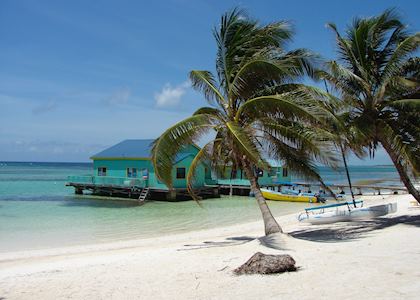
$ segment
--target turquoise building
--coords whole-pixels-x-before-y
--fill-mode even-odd
[[[258,181],[261,186],[266,186],[287,184],[291,182],[291,175],[287,168],[283,167],[282,163],[274,160],[268,160],[268,164],[270,165],[270,170],[255,170],[258,177]],[[223,178],[217,178],[217,184],[221,186],[250,186],[250,182],[245,177],[245,172],[242,170],[238,170],[233,173],[231,168],[226,168]]]
[[[160,189],[167,189],[166,185],[160,182],[155,174],[151,158],[151,145],[154,140],[126,140],[92,156],[94,166],[95,176],[100,177],[115,178],[119,178],[130,181],[141,182],[145,187]],[[190,164],[200,149],[194,145],[190,145],[181,150],[178,154],[175,160],[172,175],[174,188],[186,188],[186,176],[188,173]],[[205,185],[205,177],[206,168],[204,164],[200,164],[196,171],[197,178],[195,182],[195,187],[201,187]],[[209,172],[207,177],[211,178]]]
[[[193,144],[185,147],[177,154],[173,166],[172,175],[173,189],[169,190],[167,186],[157,179],[151,159],[151,150],[153,139],[134,139],[123,141],[92,156],[93,164],[93,174],[86,176],[69,176],[67,185],[75,187],[76,193],[81,194],[86,190],[96,194],[114,196],[118,195],[138,198],[145,189],[155,194],[153,198],[164,198],[168,200],[174,199],[180,196],[187,196],[187,185],[186,178],[192,161],[201,148]],[[197,168],[195,176],[194,187],[199,193],[211,196],[218,195],[220,188],[233,187],[249,192],[249,181],[245,179],[245,174],[240,169],[234,175],[228,167],[223,178],[216,178],[205,163],[200,163]],[[266,186],[290,182],[290,174],[278,163],[270,160],[271,170],[256,170],[259,177],[260,186]]]
[[[166,198],[172,198],[176,197],[176,192],[186,191],[187,184],[186,179],[192,161],[200,148],[194,145],[190,145],[184,148],[178,153],[174,162],[172,175],[173,177],[173,191],[169,191],[168,187],[157,179],[151,159],[151,148],[153,140],[145,139],[133,140],[123,141],[92,156],[93,164],[93,175],[85,176],[69,176],[67,185],[76,187],[76,193],[81,193],[85,190],[91,191],[95,194],[122,195],[136,196],[140,193],[142,189],[148,188],[155,193],[164,193]],[[196,169],[196,179],[193,186],[197,189],[201,189],[205,187],[206,181],[211,182],[211,173],[209,168],[204,164],[200,164]]]

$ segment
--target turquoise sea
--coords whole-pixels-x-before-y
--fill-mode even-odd
[[[92,165],[87,163],[26,163],[0,162],[0,252],[58,247],[74,245],[98,243],[157,236],[247,222],[260,219],[259,210],[253,198],[247,197],[226,197],[204,200],[201,208],[193,201],[171,203],[167,202],[151,201],[141,207],[128,201],[114,200],[88,196],[75,196],[73,188],[65,187],[67,175],[86,175],[91,173]],[[391,184],[400,185],[398,175],[393,167],[387,166],[375,167],[351,167],[353,181],[382,180],[381,184]],[[282,215],[301,211],[308,204],[269,202],[270,207],[275,215]],[[326,168],[321,168],[321,173],[325,181],[331,183],[345,182],[344,172],[338,173]]]

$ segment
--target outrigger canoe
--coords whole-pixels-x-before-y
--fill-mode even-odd
[[[261,189],[262,194],[265,199],[270,200],[279,201],[300,202],[314,203],[319,202],[317,197],[313,196],[299,195],[283,194],[283,193],[270,190],[266,189]]]
[[[356,204],[361,204],[361,207],[354,208],[352,202],[348,202],[315,207],[307,208],[304,213],[301,214],[297,217],[300,222],[313,224],[313,225],[334,223],[339,222],[348,222],[373,218],[397,212],[397,203],[392,203],[376,205],[368,207],[363,207],[363,201],[356,201]],[[330,209],[334,209],[330,211],[325,211],[326,209]],[[343,207],[345,209],[339,209]]]

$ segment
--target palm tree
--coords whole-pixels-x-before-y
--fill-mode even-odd
[[[262,26],[236,8],[222,16],[220,26],[213,31],[217,46],[216,68],[217,79],[211,72],[196,70],[190,72],[191,86],[202,93],[211,106],[200,108],[191,116],[181,121],[168,129],[155,141],[152,151],[152,157],[157,176],[168,186],[172,186],[171,170],[174,159],[178,151],[187,144],[194,142],[213,131],[215,136],[198,152],[191,165],[187,177],[190,194],[197,199],[193,189],[195,169],[200,162],[208,161],[214,170],[219,171],[220,166],[230,165],[233,170],[243,169],[249,180],[263,217],[266,235],[283,231],[272,215],[261,193],[258,182],[257,169],[269,170],[266,158],[282,159],[290,169],[313,179],[321,180],[314,164],[315,159],[325,162],[330,161],[330,153],[323,148],[324,142],[319,142],[306,124],[318,123],[322,112],[304,91],[304,86],[294,82],[306,74],[311,74],[314,57],[308,50],[298,49],[286,52],[284,46],[291,39],[292,33],[288,22],[277,22]]]
[[[420,33],[410,34],[395,10],[390,9],[378,16],[366,18],[356,18],[346,32],[345,36],[341,35],[334,24],[327,25],[335,32],[338,50],[338,61],[331,61],[327,63],[327,72],[321,72],[322,78],[328,81],[340,95],[343,100],[349,107],[350,126],[354,126],[364,137],[360,145],[365,146],[373,156],[378,145],[382,145],[390,157],[397,170],[402,181],[410,193],[420,202],[420,193],[414,186],[409,176],[410,172],[416,177],[420,171],[420,128],[419,124],[420,116],[420,78],[419,74],[420,60],[415,54],[420,44]]]
[[[356,207],[356,202],[354,194],[349,170],[347,162],[347,157],[350,152],[353,152],[358,158],[363,158],[367,155],[360,143],[360,139],[363,137],[357,129],[349,124],[349,114],[347,110],[347,107],[344,102],[333,95],[329,92],[329,88],[324,80],[326,93],[318,91],[318,95],[314,96],[319,100],[319,104],[325,109],[327,117],[325,121],[326,129],[329,133],[328,139],[334,144],[337,150],[341,155],[343,164],[345,171],[354,207]]]

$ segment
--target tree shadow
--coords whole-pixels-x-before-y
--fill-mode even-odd
[[[269,234],[271,235],[261,237],[258,239],[261,244],[262,245],[266,247],[278,250],[291,250],[285,246],[287,243],[285,239],[288,236],[283,233],[276,233],[274,234]]]
[[[368,233],[390,227],[399,224],[403,224],[413,226],[420,227],[420,215],[404,215],[395,217],[379,218],[368,220],[352,222],[343,222],[339,223],[313,226],[300,230],[293,231],[286,234],[282,233],[278,233],[260,237],[247,236],[229,237],[222,241],[207,241],[197,244],[184,244],[186,248],[178,249],[178,251],[184,251],[218,247],[224,247],[240,245],[256,240],[258,240],[262,246],[278,250],[288,251],[292,249],[287,248],[287,241],[288,237],[317,242],[339,242],[355,240],[365,237]]]
[[[193,250],[202,249],[204,248],[223,247],[240,245],[256,240],[262,245],[266,247],[278,250],[291,250],[285,247],[286,243],[285,239],[286,235],[281,233],[277,234],[272,234],[268,236],[258,237],[247,236],[231,237],[227,238],[222,241],[205,241],[199,244],[188,244],[184,245],[185,249],[178,249],[178,251]]]
[[[178,251],[194,250],[206,248],[219,247],[233,246],[237,245],[241,245],[252,241],[258,239],[258,237],[242,236],[238,236],[240,237],[230,237],[225,239],[225,241],[204,241],[203,243],[197,244],[185,244],[184,247],[189,247],[185,249],[178,249]]]
[[[376,218],[371,220],[367,220],[351,222],[343,222],[339,223],[313,226],[300,230],[289,232],[289,235],[295,238],[300,239],[318,242],[338,242],[349,241],[359,239],[364,237],[368,234],[372,232],[390,227],[399,224],[403,224],[413,226],[420,227],[420,215],[403,215],[401,216],[382,218]]]

